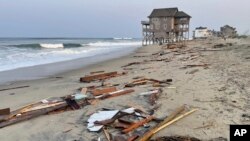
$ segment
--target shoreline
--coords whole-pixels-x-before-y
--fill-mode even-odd
[[[1,91],[1,97],[0,108],[9,108],[12,110],[48,97],[56,97],[63,96],[75,93],[79,87],[97,86],[102,82],[80,83],[79,78],[94,71],[101,71],[110,72],[114,71],[121,72],[129,72],[125,75],[109,79],[104,83],[119,84],[118,88],[122,89],[125,84],[132,81],[137,77],[144,77],[159,80],[173,79],[172,84],[161,87],[163,91],[155,106],[151,106],[146,98],[138,95],[142,92],[158,89],[149,84],[133,87],[135,91],[131,94],[101,101],[94,105],[90,105],[78,110],[49,115],[42,116],[19,123],[0,129],[0,140],[44,140],[45,138],[50,141],[57,140],[77,140],[81,141],[97,139],[99,137],[103,137],[103,133],[95,133],[87,131],[86,122],[91,114],[103,108],[114,109],[122,109],[133,106],[142,108],[148,110],[158,107],[154,114],[157,118],[161,118],[173,112],[173,110],[182,105],[198,108],[197,112],[161,131],[154,137],[171,136],[189,136],[198,138],[206,141],[212,139],[221,137],[225,139],[229,139],[229,124],[246,124],[250,122],[241,115],[248,113],[250,85],[249,80],[250,75],[249,68],[249,62],[246,58],[250,57],[250,40],[240,40],[234,39],[225,41],[213,39],[213,40],[190,41],[185,48],[164,49],[164,45],[162,46],[155,45],[142,47],[127,55],[114,59],[95,64],[88,65],[87,67],[78,69],[55,75],[62,78],[51,77],[42,79],[18,82],[8,86],[0,86],[2,88],[24,85],[28,85],[31,87],[5,91]],[[138,64],[130,66],[125,69],[121,67],[133,62],[143,62]],[[200,64],[210,64],[206,67],[186,67],[189,65],[198,65]],[[213,48],[217,44],[225,44],[225,46],[220,48]],[[16,136],[6,136],[4,135],[15,132]],[[71,128],[70,132],[65,133],[63,132]],[[227,45],[227,43],[232,43],[232,45]]]

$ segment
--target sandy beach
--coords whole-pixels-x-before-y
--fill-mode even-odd
[[[250,124],[250,105],[249,101],[250,95],[250,39],[228,39],[225,41],[221,39],[206,39],[187,42],[187,47],[182,48],[166,49],[166,45],[159,46],[155,45],[142,47],[129,55],[101,62],[96,64],[88,65],[76,70],[54,75],[47,78],[32,80],[14,82],[7,85],[1,85],[0,89],[22,86],[30,86],[26,88],[0,91],[0,109],[7,108],[14,110],[28,104],[36,102],[49,97],[56,97],[63,96],[75,93],[78,88],[101,84],[102,82],[80,83],[79,78],[95,71],[101,71],[110,72],[115,71],[122,72],[127,71],[126,75],[112,78],[105,81],[104,83],[119,84],[118,88],[123,88],[124,84],[132,81],[136,77],[142,77],[160,80],[173,79],[172,84],[161,87],[163,91],[155,106],[151,106],[146,98],[139,96],[139,93],[148,91],[156,88],[151,85],[134,86],[134,93],[101,101],[94,105],[89,105],[79,110],[65,112],[56,114],[44,115],[0,129],[0,141],[41,141],[45,140],[50,141],[82,141],[97,140],[99,137],[104,138],[103,133],[94,133],[87,130],[86,122],[91,114],[103,108],[120,109],[133,106],[148,110],[158,107],[154,115],[160,118],[164,117],[180,106],[185,105],[199,109],[197,112],[181,120],[156,134],[153,138],[164,136],[173,136],[175,135],[195,137],[202,140],[219,139],[229,139],[229,124]],[[133,62],[141,62],[127,67],[121,67]],[[223,44],[223,46],[213,47],[219,44]],[[194,65],[202,65],[207,64],[204,66],[191,66]],[[70,131],[65,133],[68,129]]]

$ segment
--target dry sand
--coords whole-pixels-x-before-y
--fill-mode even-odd
[[[162,61],[150,61],[143,64],[134,65],[126,68],[131,68],[126,75],[114,78],[106,81],[114,84],[119,83],[121,89],[123,84],[132,81],[134,77],[142,76],[161,80],[166,79],[173,79],[172,85],[163,87],[163,93],[157,102],[160,107],[154,114],[158,117],[163,117],[169,114],[178,107],[185,104],[191,107],[198,107],[199,111],[159,132],[155,137],[174,135],[192,136],[203,140],[207,140],[220,137],[229,138],[229,124],[250,124],[250,105],[249,101],[250,85],[250,40],[246,39],[233,39],[225,41],[217,39],[212,40],[194,41],[189,42],[187,47],[181,49],[163,50],[161,46],[149,46],[138,49],[136,52],[127,56],[100,63],[58,75],[49,78],[37,80],[17,82],[10,85],[0,86],[0,89],[24,85],[28,85],[31,87],[21,89],[2,91],[0,93],[1,98],[0,103],[0,108],[10,107],[12,110],[48,97],[69,95],[74,93],[80,87],[101,84],[99,83],[93,83],[87,84],[79,82],[79,78],[90,72],[104,70],[107,72],[112,71],[124,71],[122,66],[132,62],[143,62],[143,60],[149,60],[163,58],[168,58],[172,60],[168,62]],[[136,106],[148,109],[152,108],[145,97],[138,97],[138,93],[147,91],[153,89],[151,85],[135,86],[135,92],[131,94],[101,101],[97,104],[88,106],[80,110],[61,113],[60,114],[46,115],[26,121],[0,129],[0,140],[3,141],[58,141],[88,140],[96,139],[100,136],[103,137],[103,133],[91,133],[87,131],[86,122],[90,114],[104,107],[109,108],[122,109],[126,106]],[[219,43],[232,43],[232,45],[215,49],[220,51],[204,51],[204,49],[214,50],[213,46]],[[207,67],[182,68],[186,65],[195,64],[205,64],[211,64]],[[151,54],[163,51],[168,54],[160,56]],[[72,130],[66,133],[63,132],[72,129]],[[55,78],[56,76],[64,78]]]

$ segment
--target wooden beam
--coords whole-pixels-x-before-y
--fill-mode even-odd
[[[105,73],[93,75],[88,75],[84,77],[82,77],[80,78],[80,82],[88,82],[88,83],[92,81],[98,80],[102,80],[113,77],[117,76],[119,74],[116,72],[108,72],[110,73]]]
[[[122,131],[124,133],[128,133],[141,126],[142,126],[147,123],[154,119],[154,116],[150,116],[146,118],[142,120],[141,120],[138,122],[133,124],[127,128]]]
[[[177,109],[163,121],[156,126],[152,129],[147,132],[142,136],[137,140],[139,141],[146,141],[150,139],[154,134],[154,130],[155,131],[160,127],[173,119],[179,114],[185,110],[185,106],[182,106]]]
[[[100,96],[98,95],[106,94],[112,92],[117,91],[116,87],[107,87],[109,88],[97,89],[92,90],[92,94],[95,96]]]

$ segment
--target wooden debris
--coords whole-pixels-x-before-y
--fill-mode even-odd
[[[123,128],[123,129],[127,128],[132,124],[129,124],[125,122],[119,122],[121,121],[117,122],[114,124],[115,129],[116,128]]]
[[[4,91],[9,90],[17,89],[31,87],[29,86],[21,86],[17,87],[9,88],[4,89],[0,89],[0,91]]]
[[[155,134],[154,132],[160,127],[166,123],[170,121],[174,118],[179,114],[185,110],[185,106],[181,106],[181,107],[177,109],[163,121],[156,126],[154,128],[147,132],[137,140],[140,141],[147,141]]]
[[[155,83],[164,84],[162,83],[167,84],[171,84],[168,82],[172,82],[172,79],[162,80],[164,81],[154,79],[142,78],[143,79],[136,80],[129,83],[124,86],[127,87],[133,87],[139,85],[144,85],[148,83]]]
[[[106,94],[100,96],[94,97],[97,99],[103,99],[101,100],[105,99],[119,96],[127,94],[134,92],[134,90],[133,89],[130,89],[126,90],[120,90]]]
[[[10,113],[10,108],[6,108],[4,109],[0,109],[0,116],[5,115],[9,115]]]
[[[82,77],[80,78],[80,82],[85,82],[90,83],[88,82],[99,80],[103,80],[118,76],[119,76],[118,72],[108,72],[110,73],[105,73],[93,75],[88,75],[84,77]]]
[[[95,96],[97,96],[105,94],[112,92],[117,91],[116,87],[110,87],[106,88],[100,89],[95,89],[90,92]]]
[[[179,114],[184,110],[182,107],[178,109],[178,110],[168,117],[161,123],[151,130],[141,137],[138,141],[145,141],[149,140],[151,136],[152,136],[161,130],[172,124],[185,117],[195,112],[196,111],[198,110],[196,109],[194,109],[183,114]],[[177,116],[178,115],[180,116]]]
[[[18,116],[13,117],[3,122],[0,122],[0,128],[2,128],[16,123],[30,119],[38,116],[43,115],[55,110],[66,107],[67,106],[68,106],[66,102],[63,103],[59,105],[43,109],[32,111],[25,114],[22,114]]]
[[[143,85],[147,84],[148,81],[144,79],[140,79],[142,80],[137,80],[132,82],[125,85],[125,87],[133,87],[139,85]]]
[[[130,132],[139,127],[142,126],[147,123],[154,119],[154,117],[152,116],[150,116],[146,118],[142,120],[141,120],[138,122],[131,125],[131,126],[127,128],[122,131],[123,133],[127,133]]]
[[[126,67],[134,65],[141,64],[143,62],[133,62],[131,63],[130,63],[126,65],[125,65],[121,67]]]

